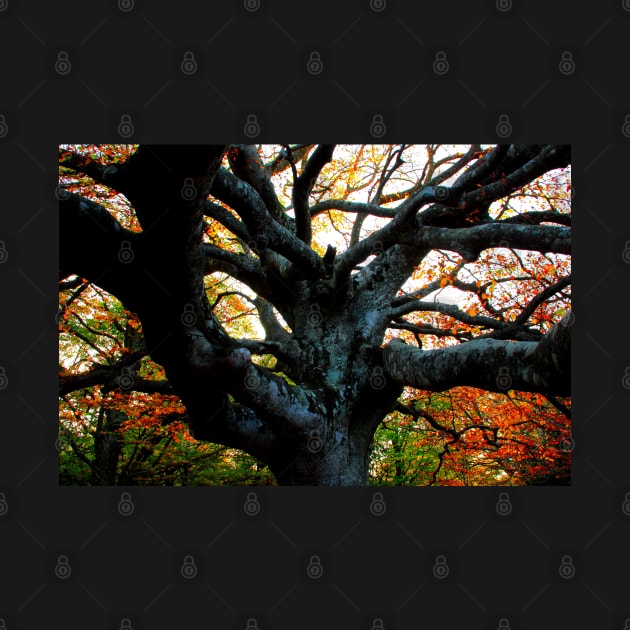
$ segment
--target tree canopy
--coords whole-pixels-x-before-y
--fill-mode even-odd
[[[496,485],[570,483],[570,334],[571,210],[570,147],[562,145],[283,145],[61,145],[59,151],[60,483],[125,484]]]

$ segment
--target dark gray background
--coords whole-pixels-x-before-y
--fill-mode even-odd
[[[534,629],[630,627],[630,506],[629,439],[630,363],[626,306],[630,261],[630,225],[627,193],[630,140],[629,50],[630,46],[630,1],[452,1],[424,3],[387,0],[305,3],[277,0],[204,3],[180,0],[166,8],[145,0],[107,1],[27,2],[0,0],[0,241],[0,330],[0,618],[7,630],[49,627],[68,629],[228,628],[251,629]],[[133,142],[489,142],[572,142],[575,221],[573,360],[574,422],[574,482],[571,488],[507,488],[511,510],[504,516],[496,508],[500,489],[384,489],[385,512],[371,514],[371,489],[131,488],[132,514],[118,510],[123,489],[57,487],[57,203],[55,198],[57,145],[61,142],[124,142],[118,130],[123,115],[131,117]],[[440,580],[432,572],[438,555],[444,556],[449,574]],[[253,489],[260,509],[251,517],[242,507]],[[181,573],[185,556],[191,556],[197,573],[190,580]],[[183,74],[181,63],[190,51],[197,67],[192,75]],[[322,576],[312,581],[306,569],[316,555]],[[387,131],[378,139],[369,132],[376,115]],[[498,136],[497,125],[505,114],[512,128],[507,136]],[[445,75],[433,72],[437,54],[449,64]],[[68,74],[60,75],[54,66],[67,52]],[[252,115],[258,126],[254,138],[244,134]],[[319,74],[311,74],[313,52],[319,53]],[[572,563],[562,575],[559,569],[567,555]]]

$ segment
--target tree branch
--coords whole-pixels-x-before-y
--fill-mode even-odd
[[[466,262],[474,262],[482,251],[491,248],[502,247],[547,253],[571,254],[571,229],[566,227],[508,224],[498,223],[486,223],[472,227],[454,229],[428,226],[417,224],[411,229],[404,231],[399,238],[401,243],[411,245],[423,251],[428,247],[453,251],[461,255]]]
[[[243,347],[234,349],[224,358],[216,356],[207,340],[202,335],[189,334],[188,362],[196,372],[213,382],[218,383],[241,403],[251,409],[275,431],[279,434],[307,431],[317,427],[325,412],[325,404],[319,392],[291,385],[285,380],[266,369],[251,362],[251,353]]]
[[[392,340],[384,349],[384,368],[392,378],[403,385],[431,391],[442,391],[458,386],[470,386],[497,392],[512,390],[540,392],[558,396],[570,396],[570,332],[568,315],[547,333],[540,342],[514,342],[489,339],[476,340],[447,348],[425,351],[407,345],[399,339]]]
[[[134,310],[134,286],[138,273],[137,262],[134,258],[134,252],[138,250],[139,235],[124,229],[112,215],[101,205],[72,193],[59,202],[59,265],[65,272],[75,274],[97,284],[123,301],[128,303],[130,310]],[[129,259],[126,253],[132,254]]]
[[[307,244],[311,243],[312,236],[311,227],[311,217],[308,202],[308,197],[319,174],[323,168],[332,158],[335,145],[319,145],[311,155],[306,164],[301,175],[294,182],[292,194],[292,198],[296,221],[296,236]],[[293,160],[293,156],[289,155],[290,162]]]
[[[326,270],[322,260],[314,251],[271,217],[258,193],[248,184],[238,179],[231,173],[225,169],[220,169],[214,181],[211,192],[216,197],[231,207],[241,216],[256,247],[261,252],[268,248],[272,249],[294,263],[300,273],[307,278],[320,278],[326,276]]]
[[[290,222],[276,194],[274,186],[257,150],[254,145],[233,145],[228,151],[228,157],[232,171],[238,178],[252,186],[259,195],[271,216],[284,227],[289,228]]]
[[[224,208],[218,204],[207,200],[205,206],[204,212],[205,216],[209,217],[217,221],[239,238],[245,242],[250,241],[250,236],[244,224]]]

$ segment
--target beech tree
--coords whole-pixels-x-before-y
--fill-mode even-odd
[[[451,444],[475,432],[493,449],[510,438],[502,427],[475,420],[464,428],[445,424],[413,397],[466,388],[479,390],[506,397],[512,392],[539,397],[564,416],[570,416],[570,147],[561,145],[389,145],[300,145],[109,146],[65,145],[59,148],[60,288],[65,295],[89,285],[118,299],[141,323],[126,351],[104,359],[98,347],[79,370],[61,369],[60,396],[99,384],[107,393],[122,388],[170,394],[182,403],[177,419],[186,423],[195,439],[243,451],[268,465],[280,485],[367,485],[374,434],[391,412],[410,415],[446,432]],[[146,354],[163,369],[162,379],[143,379],[137,366]],[[105,419],[116,428],[116,411]]]

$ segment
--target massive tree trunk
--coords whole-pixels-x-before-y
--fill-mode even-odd
[[[510,388],[560,395],[570,394],[569,333],[565,325],[544,336],[527,335],[516,326],[497,325],[492,337],[435,351],[424,351],[395,341],[381,349],[386,330],[395,318],[430,305],[397,293],[418,263],[432,248],[446,247],[471,261],[484,249],[498,243],[543,252],[570,252],[570,229],[565,227],[516,225],[511,222],[489,223],[484,214],[491,202],[547,170],[569,163],[566,147],[497,148],[448,189],[426,185],[401,204],[387,225],[336,257],[333,249],[321,258],[310,246],[310,216],[321,210],[307,207],[308,194],[315,178],[332,155],[332,147],[317,148],[294,183],[295,220],[285,214],[253,147],[234,147],[229,153],[232,172],[220,166],[227,146],[196,147],[143,146],[126,164],[102,170],[86,164],[73,165],[127,196],[143,229],[141,233],[129,233],[100,205],[73,194],[60,201],[60,268],[63,274],[77,274],[108,290],[140,317],[149,355],[164,367],[170,384],[187,408],[190,429],[196,438],[242,449],[268,464],[281,485],[367,485],[372,438],[379,423],[391,410],[405,385],[438,391],[458,385],[472,385],[503,392],[507,373]],[[204,276],[216,270],[229,272],[257,292],[255,303],[266,334],[264,342],[229,338],[212,312],[204,289]],[[202,241],[204,216],[213,216],[246,243],[249,253],[233,253]],[[278,361],[274,372],[252,362],[252,354],[273,354]],[[239,219],[209,199],[209,194],[235,210]],[[271,305],[282,315],[290,330],[280,325]]]

